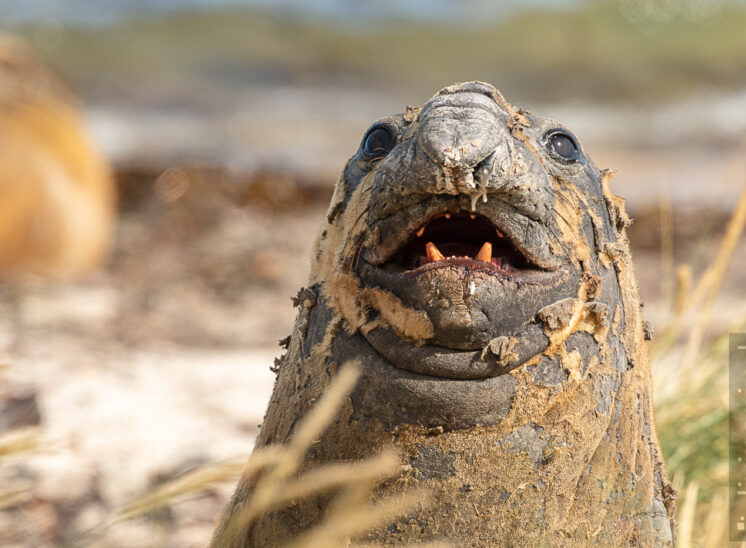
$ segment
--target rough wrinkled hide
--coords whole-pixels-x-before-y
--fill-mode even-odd
[[[35,274],[67,277],[85,274],[99,266],[108,254],[114,221],[114,185],[107,164],[88,137],[79,113],[57,82],[24,45],[15,39],[0,35],[0,173],[0,279]]]
[[[562,124],[515,109],[491,85],[472,81],[443,89],[423,106],[379,121],[394,141],[376,151],[370,132],[340,178],[318,238],[309,286],[297,298],[300,310],[256,446],[285,442],[343,362],[356,357],[362,362],[363,375],[344,410],[307,456],[307,467],[330,461],[362,458],[391,443],[403,452],[403,475],[379,488],[378,496],[417,485],[432,489],[432,502],[391,525],[371,533],[368,539],[390,544],[441,538],[452,538],[458,546],[670,546],[675,494],[665,476],[653,418],[650,372],[629,249],[623,200],[608,191],[609,172],[598,170]],[[319,520],[328,499],[305,501],[269,515],[236,538],[215,537],[220,546],[274,546]],[[243,480],[227,513],[226,520],[250,497],[251,480]],[[422,251],[429,240],[445,255],[461,257],[441,260],[435,251]],[[492,240],[492,259],[480,248],[482,239]],[[559,133],[577,147],[567,155],[567,140],[553,140]]]

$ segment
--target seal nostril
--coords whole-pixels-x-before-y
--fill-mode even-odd
[[[497,154],[497,148],[475,166],[473,171],[475,180],[487,182],[492,174],[493,173]]]
[[[493,174],[497,155],[498,148],[495,149],[473,168],[473,179],[477,190],[471,194],[471,210],[475,211],[477,199],[482,198],[483,203],[487,201],[487,187]]]

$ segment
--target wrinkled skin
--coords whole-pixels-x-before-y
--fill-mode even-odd
[[[309,288],[298,294],[300,310],[257,445],[284,442],[344,361],[359,359],[364,373],[343,411],[307,456],[307,465],[370,456],[391,443],[403,452],[403,475],[379,488],[377,497],[415,486],[432,489],[432,501],[390,526],[371,532],[366,539],[391,544],[449,537],[459,546],[671,546],[675,493],[666,479],[654,426],[649,368],[625,228],[628,223],[622,200],[608,192],[609,172],[597,170],[570,132],[557,122],[518,111],[490,85],[474,82],[446,87],[421,108],[374,123],[338,183],[317,243]],[[216,544],[233,546],[274,545],[317,522],[327,502],[321,498],[272,513],[236,538],[224,538],[218,530]],[[428,240],[465,258],[432,260],[423,243]],[[370,154],[370,133],[383,125],[392,142]],[[225,520],[250,497],[251,482],[240,484]],[[481,239],[490,238],[499,259],[476,260]],[[565,158],[552,143],[555,134],[567,135],[575,149]]]

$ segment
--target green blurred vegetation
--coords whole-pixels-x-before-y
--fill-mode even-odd
[[[659,24],[637,24],[624,17],[619,3],[610,1],[587,2],[577,9],[521,11],[513,15],[479,23],[414,23],[394,22],[367,26],[276,16],[243,9],[226,9],[212,12],[171,14],[129,20],[112,27],[23,27],[15,30],[43,46],[43,55],[67,77],[83,88],[104,76],[142,84],[207,82],[239,87],[249,84],[351,84],[428,94],[440,86],[459,80],[480,79],[496,83],[506,94],[528,102],[590,97],[609,100],[664,101],[706,85],[726,89],[746,87],[746,3],[724,3],[717,19],[704,23],[679,19]]]

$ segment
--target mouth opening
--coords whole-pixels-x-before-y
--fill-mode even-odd
[[[389,269],[401,271],[408,275],[415,275],[430,269],[456,265],[506,275],[512,272],[531,270],[538,270],[488,218],[477,214],[465,212],[444,213],[431,219],[412,234],[404,246],[388,265]]]

